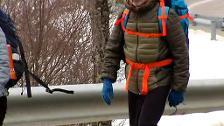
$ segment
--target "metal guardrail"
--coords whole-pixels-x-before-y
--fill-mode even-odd
[[[203,26],[210,27],[211,31],[211,40],[216,40],[216,36],[217,32],[216,34],[217,29],[219,29],[224,30],[224,18],[217,17],[213,17],[205,16],[199,14],[195,14],[193,15],[194,19],[194,20],[192,24],[194,26]]]
[[[9,103],[8,108],[8,112],[6,116],[5,125],[3,126],[51,126],[84,122],[108,120],[128,118],[127,98],[127,94],[125,91],[124,84],[114,84],[115,96],[112,102],[112,106],[107,106],[102,100],[101,96],[101,92],[102,84],[71,85],[65,86],[60,86],[60,88],[70,89],[75,91],[75,94],[71,95],[59,93],[53,94],[52,95],[45,92],[43,88],[37,87],[32,87],[33,94],[33,98],[28,98],[20,95],[21,89],[17,88],[13,89],[10,89]],[[181,114],[185,113],[202,112],[207,112],[211,111],[224,109],[224,80],[190,80],[188,88],[186,95],[185,103],[177,107],[179,108],[178,113]],[[167,106],[164,114],[170,114],[175,110]]]

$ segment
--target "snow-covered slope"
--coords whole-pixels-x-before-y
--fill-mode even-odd
[[[190,30],[189,39],[190,37],[190,67],[191,79],[217,79],[224,78],[224,37],[218,36],[216,41],[211,41],[210,33],[207,33],[202,31],[196,30],[198,31],[192,30]]]
[[[201,113],[189,114],[183,115],[167,116],[163,116],[161,120],[160,121],[158,126],[224,126],[224,111],[218,111],[214,112],[206,113]]]

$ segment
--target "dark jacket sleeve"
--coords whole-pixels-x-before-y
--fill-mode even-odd
[[[189,51],[186,42],[187,41],[186,36],[183,29],[182,28],[178,15],[173,11],[175,10],[170,9],[170,12],[168,17],[167,28],[167,32],[168,34],[166,38],[168,43],[169,43],[169,49],[171,52],[172,56],[174,60],[173,69],[173,80],[171,85],[172,87],[172,89],[179,91],[185,91],[188,83],[190,74],[189,73]]]
[[[113,80],[113,82],[115,82],[117,78],[117,71],[119,70],[120,66],[120,62],[124,55],[123,49],[124,41],[124,37],[123,32],[121,28],[121,25],[117,26],[114,26],[112,32],[108,41],[106,45],[106,47],[104,51],[104,62],[102,68],[101,80],[102,79],[107,78]],[[117,19],[120,19],[122,15],[123,10],[119,15]]]

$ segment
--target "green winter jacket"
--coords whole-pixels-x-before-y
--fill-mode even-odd
[[[105,57],[102,72],[102,79],[107,78],[111,79],[116,82],[117,75],[117,71],[120,66],[120,60],[125,60],[125,58],[137,63],[151,63],[169,58],[171,58],[174,60],[173,64],[162,68],[155,68],[151,69],[151,74],[148,80],[148,84],[150,91],[160,86],[171,85],[171,88],[180,91],[185,91],[189,78],[189,55],[188,48],[186,44],[186,37],[182,28],[180,22],[178,15],[173,11],[175,10],[170,9],[167,22],[167,28],[168,36],[161,38],[149,38],[141,37],[134,35],[130,35],[123,32],[121,26],[115,26],[110,37],[105,50]],[[136,9],[131,6],[127,6],[130,11],[127,26],[126,28],[134,31],[148,33],[159,33],[158,15],[159,3],[157,0],[151,0],[148,4],[141,8]],[[143,74],[144,74],[144,70],[138,70],[134,69],[131,77],[129,87],[129,91],[130,91],[136,94],[141,94]],[[127,63],[125,72],[127,77],[130,67]],[[123,10],[118,17],[121,18]]]

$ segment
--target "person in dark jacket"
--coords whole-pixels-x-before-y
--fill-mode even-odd
[[[0,27],[0,126],[4,125],[3,124],[3,122],[5,117],[7,106],[7,100],[6,96],[8,95],[8,92],[6,88],[5,87],[5,86],[9,80],[10,72],[9,68],[9,64],[8,49],[6,43],[6,39],[4,33]]]
[[[122,16],[125,20],[123,11],[119,14],[117,24],[121,23],[113,28],[113,30],[105,50],[105,55],[102,73],[103,86],[102,93],[103,100],[109,105],[111,104],[111,100],[113,97],[113,88],[112,84],[117,80],[117,71],[120,67],[120,61],[123,60],[126,62],[126,67],[125,71],[126,77],[126,88],[128,91],[129,115],[130,121],[130,126],[156,126],[164,111],[165,103],[168,96],[169,105],[175,107],[184,101],[184,93],[186,90],[189,78],[189,54],[186,42],[186,36],[181,26],[179,17],[174,10],[170,9],[166,23],[166,30],[167,32],[166,37],[156,33],[161,33],[158,16],[158,10],[160,7],[160,0],[127,0],[126,6],[129,11],[129,16],[125,26],[123,25]]]

